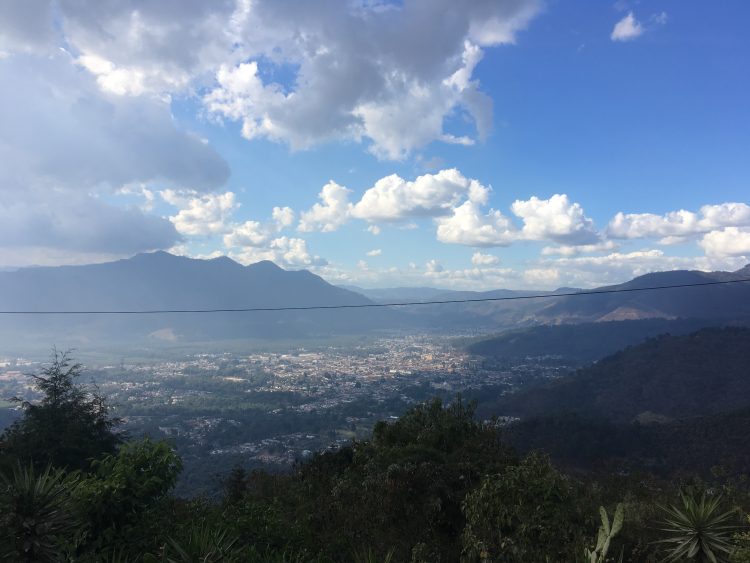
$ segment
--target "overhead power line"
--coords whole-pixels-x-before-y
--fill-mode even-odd
[[[189,314],[265,312],[298,311],[350,309],[394,307],[471,303],[511,301],[568,297],[580,297],[594,295],[667,290],[682,288],[713,286],[750,282],[750,278],[731,280],[630,288],[606,289],[561,293],[551,293],[515,296],[423,301],[380,303],[297,306],[258,307],[236,308],[182,309],[108,310],[6,310],[0,311],[0,315],[135,315],[158,314]]]

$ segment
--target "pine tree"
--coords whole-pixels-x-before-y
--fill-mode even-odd
[[[114,453],[123,436],[114,430],[120,419],[110,416],[107,401],[93,388],[88,388],[77,383],[76,379],[82,374],[83,365],[72,361],[68,352],[59,352],[55,349],[49,366],[42,369],[40,374],[31,374],[35,386],[43,395],[39,402],[34,403],[17,399],[24,411],[23,417],[8,428],[0,438],[0,447],[6,462],[19,460],[33,465],[40,470],[49,465],[70,470],[88,468],[91,459]]]

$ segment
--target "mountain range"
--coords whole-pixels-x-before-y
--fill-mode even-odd
[[[630,320],[691,318],[698,319],[724,319],[750,316],[750,283],[736,283],[703,287],[685,287],[663,291],[634,291],[642,288],[706,283],[750,279],[750,263],[743,268],[734,272],[709,272],[680,270],[650,273],[620,284],[594,288],[595,291],[614,291],[615,293],[588,295],[583,297],[576,295],[539,299],[525,299],[532,295],[546,296],[584,293],[588,290],[564,287],[551,291],[519,290],[463,291],[447,290],[428,287],[368,289],[346,286],[350,290],[360,293],[377,302],[424,301],[470,299],[502,299],[498,301],[447,305],[438,307],[424,306],[407,311],[429,319],[432,325],[491,327],[510,329],[539,325]]]
[[[652,318],[712,318],[745,316],[750,315],[750,283],[733,283],[700,287],[685,287],[663,291],[634,291],[642,288],[733,281],[750,279],[750,263],[743,268],[734,272],[708,272],[679,270],[646,274],[621,284],[596,288],[600,290],[618,290],[624,292],[594,295],[583,298],[574,296],[561,298],[548,304],[539,314],[547,319],[564,322],[601,321]]]
[[[544,299],[525,299],[412,307],[242,313],[121,315],[5,315],[0,318],[0,338],[5,344],[38,340],[44,344],[57,342],[60,333],[77,346],[111,338],[112,342],[165,340],[194,341],[223,339],[322,337],[384,329],[453,329],[502,330],[529,326],[649,318],[673,319],[678,318],[726,319],[750,315],[750,282],[708,287]],[[378,302],[501,298],[578,292],[568,287],[546,292],[498,290],[484,292],[452,291],[425,287],[366,290],[334,286],[307,270],[287,271],[267,261],[244,266],[226,257],[204,260],[156,252],[108,263],[80,266],[36,267],[0,272],[0,311],[94,310],[215,309],[366,305]],[[622,289],[750,278],[750,265],[736,272],[714,272],[676,271],[648,274],[606,289]]]
[[[225,257],[203,260],[171,255],[165,252],[155,252],[109,263],[79,266],[25,268],[12,272],[0,272],[0,309],[7,311],[34,311],[57,310],[94,311],[109,310],[218,309],[361,305],[373,303],[364,296],[332,285],[307,270],[286,271],[268,260],[245,266]],[[354,329],[361,331],[397,325],[398,312],[376,308],[363,316],[357,310],[260,312],[244,313],[116,315],[50,315],[4,316],[0,321],[0,335],[7,340],[23,334],[49,339],[63,334],[68,342],[85,344],[98,339],[129,340],[182,340],[229,339],[253,337],[279,338],[305,336],[322,336]]]

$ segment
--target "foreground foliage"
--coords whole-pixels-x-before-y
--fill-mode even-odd
[[[600,511],[601,525],[598,532],[596,543],[592,550],[584,547],[584,557],[585,563],[604,563],[609,560],[608,556],[612,541],[621,531],[624,519],[624,505],[620,502],[617,506],[611,525],[606,509],[600,506]],[[623,552],[621,549],[618,561],[621,562],[623,558]]]
[[[0,475],[0,482],[3,488],[0,498],[0,530],[4,531],[0,541],[0,557],[4,561],[56,561],[69,544],[74,542],[81,529],[81,521],[73,505],[72,498],[79,483],[77,474],[66,474],[63,470],[49,468],[40,473],[36,473],[34,467],[17,463],[10,476],[4,474]]]
[[[691,559],[703,562],[718,563],[727,562],[729,557],[736,549],[731,540],[731,536],[737,527],[733,522],[736,510],[721,511],[721,496],[707,498],[705,494],[698,500],[692,496],[681,493],[681,506],[670,506],[662,508],[665,514],[659,528],[668,536],[659,541],[669,549],[665,562],[672,563]]]
[[[229,471],[222,502],[180,500],[171,494],[182,465],[169,443],[147,439],[123,441],[103,399],[74,383],[81,367],[56,352],[50,367],[34,378],[43,397],[38,404],[24,403],[24,417],[0,438],[0,558],[11,561],[206,562],[326,563],[337,562],[398,563],[580,562],[750,561],[750,539],[743,524],[750,506],[747,480],[726,478],[719,470],[711,482],[687,476],[666,480],[642,474],[569,475],[558,470],[545,455],[534,453],[521,457],[503,443],[494,421],[477,422],[474,405],[459,398],[446,406],[438,399],[416,406],[394,423],[377,423],[370,440],[354,442],[338,450],[321,452],[288,473],[247,472],[239,466]],[[60,446],[49,452],[42,449],[56,440]]]
[[[585,531],[593,525],[585,503],[581,502],[584,496],[581,485],[557,472],[546,458],[533,454],[516,465],[507,466],[501,473],[486,477],[479,487],[467,496],[464,506],[467,521],[463,535],[464,561],[475,561],[479,559],[501,562],[530,561],[567,561],[584,542]]]

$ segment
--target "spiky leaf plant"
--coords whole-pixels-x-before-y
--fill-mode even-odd
[[[392,563],[394,555],[394,550],[392,549],[387,552],[383,558],[379,557],[375,552],[368,548],[357,551],[355,550],[352,555],[354,563]]]
[[[55,470],[49,467],[38,475],[32,465],[17,464],[10,475],[0,474],[0,528],[4,531],[0,540],[0,561],[26,561],[31,562],[58,561],[64,545],[72,542],[81,524],[72,507],[71,495],[78,482],[78,474],[66,474],[60,470]]]
[[[170,563],[231,563],[240,561],[240,554],[236,546],[237,538],[232,536],[223,528],[209,525],[205,521],[192,526],[184,540],[180,541],[170,538],[165,550],[166,561]]]
[[[659,522],[658,529],[665,534],[664,538],[655,542],[663,545],[667,552],[663,562],[674,563],[686,560],[692,560],[704,563],[726,563],[734,549],[730,538],[737,527],[730,522],[735,515],[735,510],[721,511],[721,496],[708,497],[704,493],[698,501],[693,495],[681,493],[681,506],[661,507],[665,517]]]

